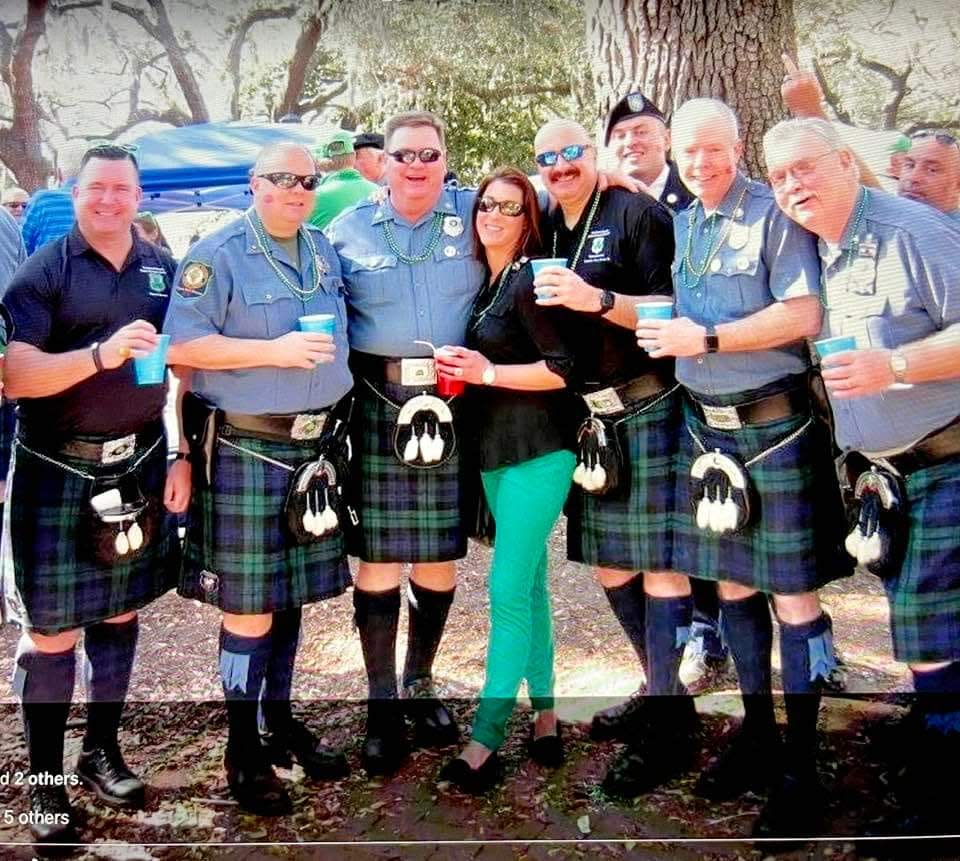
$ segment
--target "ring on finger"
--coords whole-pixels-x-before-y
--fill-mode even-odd
[[[458,367],[454,369],[454,375],[458,377],[462,377],[464,372],[462,368]]]
[[[133,353],[129,347],[124,346],[119,348],[118,349],[118,353],[120,357],[125,359],[130,357]]]

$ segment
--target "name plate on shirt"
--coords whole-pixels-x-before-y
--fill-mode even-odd
[[[584,400],[593,415],[611,415],[624,411],[625,408],[619,396],[613,386],[594,392],[582,395]]]
[[[402,358],[401,363],[401,386],[414,386],[435,385],[437,381],[435,362],[432,358]]]
[[[738,414],[736,407],[732,406],[728,406],[724,407],[701,404],[706,424],[711,428],[723,430],[737,430],[743,427]]]

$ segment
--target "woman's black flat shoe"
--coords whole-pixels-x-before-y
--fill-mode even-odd
[[[502,778],[500,763],[497,755],[494,751],[479,768],[475,769],[460,757],[456,757],[445,764],[438,775],[438,782],[448,781],[464,792],[473,795],[484,794],[500,782]]]
[[[565,761],[565,754],[561,730],[561,724],[557,720],[556,733],[537,737],[532,735],[535,730],[531,729],[531,738],[528,747],[530,758],[539,765],[548,768],[559,768]]]

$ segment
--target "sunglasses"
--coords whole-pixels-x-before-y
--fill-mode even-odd
[[[585,152],[593,146],[587,145],[572,144],[564,147],[558,151],[546,151],[536,155],[535,158],[536,163],[542,167],[554,166],[557,162],[561,155],[565,161],[570,162],[576,161],[582,158]]]
[[[284,189],[292,189],[299,183],[305,191],[314,191],[321,180],[318,174],[314,174],[300,175],[288,172],[275,172],[271,173],[256,175],[267,180],[277,187]]]
[[[401,149],[389,153],[390,157],[400,163],[411,165],[419,158],[420,162],[424,164],[430,164],[436,162],[441,158],[442,154],[440,150],[432,148],[425,148],[418,151],[410,149]]]
[[[131,143],[120,143],[104,139],[96,139],[91,141],[84,153],[84,159],[95,157],[101,152],[108,153],[119,150],[128,155],[135,164],[138,164],[138,158],[139,146]]]
[[[914,140],[933,137],[937,143],[947,146],[958,146],[960,149],[960,144],[957,137],[944,131],[929,130],[917,132],[911,135],[909,139]]]
[[[506,200],[499,201],[489,196],[484,196],[479,199],[478,204],[478,211],[486,213],[490,213],[498,209],[502,215],[512,217],[516,217],[523,214],[523,204],[519,202]]]

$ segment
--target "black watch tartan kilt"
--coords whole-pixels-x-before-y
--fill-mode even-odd
[[[465,436],[457,419],[458,405],[456,397],[448,404],[454,414],[457,442],[453,456],[440,466],[428,469],[413,468],[401,463],[394,450],[394,431],[398,410],[376,394],[362,378],[355,387],[356,400],[351,436],[354,447],[353,471],[351,475],[352,497],[360,521],[350,553],[367,562],[436,562],[456,560],[466,556],[467,544],[466,513],[466,482],[462,481]],[[376,381],[375,388],[394,404],[400,404],[423,391],[435,395],[435,387],[420,389]]]
[[[681,413],[679,388],[645,410],[630,415],[618,423],[618,437],[624,461],[624,474],[620,486],[609,495],[597,496],[585,492],[574,483],[567,505],[567,553],[570,560],[601,567],[629,570],[671,570],[673,557],[672,514],[674,507],[675,480],[674,472]]]
[[[10,468],[3,534],[3,607],[5,618],[39,634],[52,634],[85,626],[142,608],[175,586],[181,562],[176,518],[163,508],[163,496],[167,467],[165,439],[161,441],[138,469],[141,490],[161,511],[159,532],[152,543],[134,560],[107,567],[94,561],[84,534],[92,482],[40,459],[15,442]],[[131,459],[109,467],[74,458],[56,455],[58,461],[97,477],[121,474],[148,449],[139,446]]]
[[[960,509],[960,456],[912,473],[906,479],[908,534],[905,558],[898,575],[883,580],[889,603],[894,656],[900,661],[917,663],[960,660],[960,529],[957,522]]]
[[[751,519],[739,533],[719,535],[697,527],[690,493],[689,480],[691,464],[702,453],[686,428],[682,428],[677,469],[676,519],[674,534],[676,570],[707,580],[728,580],[767,593],[788,595],[812,591],[833,580],[853,574],[852,560],[843,548],[846,520],[832,455],[832,444],[824,424],[805,413],[760,425],[746,426],[738,430],[718,430],[705,425],[685,402],[684,417],[688,428],[694,432],[709,452],[716,448],[735,457],[741,465],[795,433],[795,438],[747,469],[753,487]]]
[[[286,532],[284,505],[292,472],[218,441],[214,454],[213,485],[209,488],[194,488],[179,593],[182,597],[200,600],[233,614],[258,614],[294,608],[342,594],[352,583],[346,556],[342,529],[305,546],[294,543]],[[236,436],[228,441],[270,459],[295,467],[316,457],[313,446]]]

